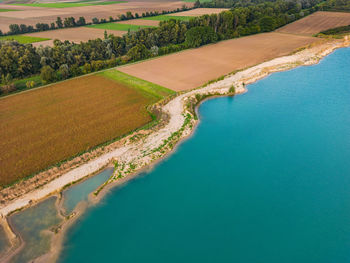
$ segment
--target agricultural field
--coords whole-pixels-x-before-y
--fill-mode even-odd
[[[150,97],[152,99],[156,98],[157,99],[161,99],[167,97],[167,96],[175,94],[176,92],[168,89],[156,84],[129,75],[121,72],[117,70],[108,70],[102,72],[98,74],[114,80],[131,88],[137,89],[140,92],[146,97]]]
[[[350,25],[350,13],[334,12],[316,12],[306,17],[276,30],[277,32],[294,34],[309,35],[313,35],[326,30],[337,27]]]
[[[199,87],[209,81],[217,78],[234,71],[258,64],[270,59],[288,54],[299,48],[320,40],[313,37],[300,36],[288,34],[274,33],[264,33],[220,42],[195,49],[188,50],[146,61],[120,67],[119,70],[123,72],[146,80],[168,88],[177,91],[187,90]]]
[[[116,23],[121,24],[133,25],[150,26],[156,27],[159,26],[160,21],[154,20],[137,19],[131,19],[133,20],[128,20],[116,22]]]
[[[191,10],[180,12],[172,14],[172,16],[199,16],[209,14],[207,15],[213,14],[217,14],[230,9],[220,8],[197,8]]]
[[[11,36],[0,36],[0,41],[13,40],[14,40],[22,44],[27,44],[32,43],[46,41],[51,39],[49,38],[38,37],[30,36],[18,35],[15,35]]]
[[[78,7],[87,6],[106,5],[117,4],[121,3],[125,3],[127,1],[94,1],[96,2],[88,1],[82,1],[78,2],[71,2],[51,3],[28,3],[24,4],[18,3],[12,4],[10,5],[21,6],[41,7],[46,8],[65,8]]]
[[[35,26],[38,23],[45,23],[49,24],[56,21],[58,16],[63,19],[67,17],[73,17],[77,20],[81,16],[85,17],[87,23],[91,22],[94,17],[100,19],[102,18],[107,19],[111,16],[116,17],[120,15],[125,14],[129,11],[134,14],[137,13],[140,15],[145,12],[158,11],[158,12],[175,10],[182,7],[184,4],[189,7],[193,6],[193,3],[185,3],[181,1],[147,1],[146,5],[145,2],[139,0],[137,1],[131,1],[107,5],[93,5],[73,7],[57,8],[26,6],[19,6],[4,4],[0,4],[0,9],[18,9],[18,12],[0,12],[0,29],[3,33],[8,32],[10,24],[23,24]]]
[[[61,161],[88,150],[100,144],[110,141],[123,135],[150,122],[152,119],[145,106],[152,104],[162,98],[175,92],[113,70],[102,73],[91,75],[70,80],[6,97],[0,98],[0,185],[7,185]]]
[[[137,25],[154,26],[158,26],[160,21],[167,21],[171,19],[175,19],[183,21],[189,21],[192,17],[199,16],[207,14],[216,14],[224,11],[228,9],[218,8],[199,8],[193,10],[185,11],[171,14],[154,16],[150,17],[129,20],[118,22],[116,23],[121,24]]]
[[[86,26],[87,28],[91,28],[108,30],[127,31],[136,31],[142,28],[153,27],[153,26],[140,25],[130,24],[125,24],[113,22],[109,23],[107,23],[92,25]]]
[[[36,43],[36,47],[42,44],[52,46],[54,39],[58,39],[62,41],[68,40],[76,43],[85,42],[89,40],[100,38],[103,39],[105,30],[96,28],[79,27],[77,28],[71,28],[54,30],[32,33],[27,34],[24,36],[35,37],[46,38],[51,39],[51,41],[41,42]],[[107,34],[112,34],[117,36],[121,36],[126,33],[124,31],[107,30]]]
[[[142,18],[142,20],[150,20],[163,21],[167,21],[171,19],[175,19],[183,21],[189,21],[191,17],[186,16],[182,16],[166,15],[160,15],[158,16],[154,16],[150,17]]]

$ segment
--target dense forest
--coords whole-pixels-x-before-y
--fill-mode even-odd
[[[145,28],[135,32],[130,32],[122,37],[105,34],[105,39],[91,40],[85,43],[75,44],[68,41],[62,42],[55,39],[53,47],[41,47],[35,48],[29,44],[24,45],[13,41],[0,41],[0,76],[2,76],[2,93],[8,93],[16,90],[13,79],[22,79],[39,73],[43,84],[48,83],[131,62],[151,57],[162,55],[219,41],[262,32],[268,32],[304,16],[316,10],[317,1],[308,2],[308,9],[303,9],[299,2],[278,0],[278,1],[253,4],[245,7],[237,7],[219,14],[207,15],[193,18],[189,22],[176,20],[165,21],[161,22],[159,27],[153,28]],[[28,88],[34,86],[33,81],[26,84]]]
[[[268,2],[279,2],[275,0],[211,0],[213,1],[201,3],[200,5],[201,7],[212,8],[231,8],[246,7],[254,5],[262,4]],[[324,1],[325,0],[301,0],[297,1],[284,1],[292,5],[296,4],[299,6],[303,9],[311,8]]]

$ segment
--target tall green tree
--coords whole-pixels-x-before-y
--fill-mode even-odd
[[[42,83],[44,83],[45,84],[53,82],[56,80],[56,74],[54,70],[49,66],[44,66],[41,70],[40,79],[41,77]]]
[[[59,28],[63,28],[63,23],[61,17],[57,17],[56,22],[57,27]]]

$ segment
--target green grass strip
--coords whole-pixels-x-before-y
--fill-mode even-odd
[[[35,85],[35,87],[40,86],[42,84],[41,80],[40,75],[37,75],[33,76],[26,78],[14,81],[14,83],[16,87],[17,90],[23,90],[27,89],[26,85],[27,81],[34,81]]]
[[[157,99],[161,99],[168,96],[177,93],[174,91],[166,88],[156,84],[147,81],[127,74],[119,71],[115,69],[111,70],[107,70],[97,74],[99,74],[106,77],[119,82],[130,87],[135,88],[140,91],[146,96],[147,96],[151,95]]]
[[[26,44],[38,42],[49,40],[51,39],[49,38],[45,38],[35,37],[19,35],[15,35],[11,36],[11,35],[9,36],[2,36],[0,37],[0,41],[13,40],[14,40],[22,44]]]
[[[194,17],[186,16],[180,16],[164,15],[160,15],[158,16],[154,16],[142,18],[142,19],[147,20],[152,20],[163,21],[167,21],[171,19],[174,19],[184,21],[188,21],[192,18]]]
[[[125,3],[127,1],[110,1],[92,2],[88,1],[84,2],[83,1],[81,2],[76,2],[56,3],[40,3],[16,4],[12,4],[10,5],[23,6],[41,7],[50,8],[61,8],[78,7],[87,6],[104,5],[108,5],[121,3]]]
[[[95,28],[109,30],[128,31],[128,30],[132,31],[136,31],[142,28],[146,28],[153,27],[153,26],[132,25],[116,23],[110,22],[112,23],[106,23],[91,25],[90,25],[86,27]]]
[[[12,9],[0,9],[0,12],[7,12],[16,11],[20,11],[22,10]]]

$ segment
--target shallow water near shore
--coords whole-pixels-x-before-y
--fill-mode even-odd
[[[14,214],[10,217],[10,221],[17,233],[19,233],[24,242],[24,247],[9,262],[20,263],[27,262],[48,252],[50,248],[50,229],[58,224],[62,221],[58,216],[55,204],[57,197],[50,197],[44,201],[19,213]]]
[[[248,87],[249,93],[232,98],[217,98],[205,102],[199,109],[201,121],[193,137],[181,144],[175,153],[161,163],[150,173],[131,181],[124,186],[111,191],[98,206],[91,207],[68,232],[59,262],[232,262],[309,263],[350,262],[350,89],[350,48],[337,51],[326,58],[319,65],[298,68],[287,72],[276,73]]]
[[[2,226],[0,224],[0,255],[6,251],[6,250],[9,246],[10,245],[5,232]]]
[[[113,173],[113,168],[108,168],[90,178],[80,183],[69,188],[63,192],[63,206],[66,214],[70,214],[74,209],[79,202],[84,201],[88,201],[88,195],[95,190],[106,181],[107,181]]]

